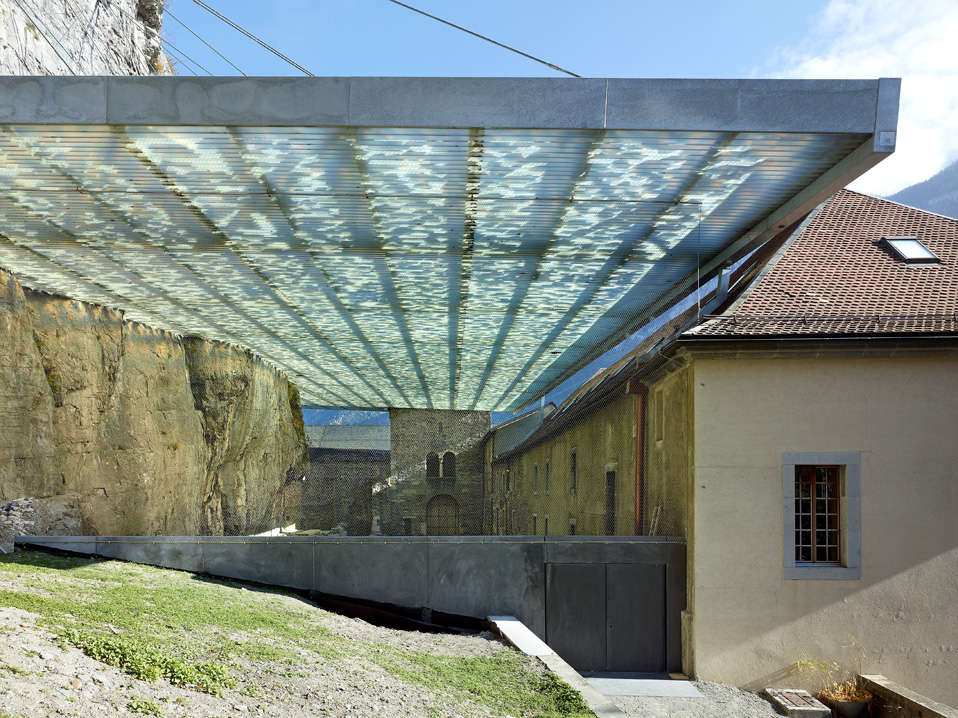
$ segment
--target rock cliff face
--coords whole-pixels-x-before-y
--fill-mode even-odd
[[[307,458],[302,416],[295,391],[279,373],[244,350],[195,338],[183,338],[126,321],[118,311],[24,290],[12,275],[0,269],[0,504],[30,495],[52,504],[72,506],[81,518],[83,533],[105,535],[247,534],[275,527],[294,509],[284,504],[285,487],[305,473]],[[45,528],[57,531],[56,522]]]
[[[0,75],[136,75],[167,74],[171,72],[170,64],[163,53],[159,34],[164,4],[163,0],[31,0],[27,2],[0,0]]]

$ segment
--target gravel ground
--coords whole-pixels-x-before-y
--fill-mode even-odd
[[[141,715],[130,707],[149,700],[158,705],[162,716],[221,716],[266,715],[278,718],[313,718],[317,716],[397,718],[411,716],[441,718],[466,715],[491,716],[486,708],[473,705],[467,709],[421,686],[406,684],[373,665],[346,660],[324,663],[316,656],[301,650],[294,666],[246,662],[244,681],[260,686],[259,695],[243,695],[233,690],[220,697],[176,687],[164,681],[150,682],[135,679],[117,669],[89,658],[75,647],[59,648],[53,635],[35,625],[35,616],[20,609],[0,607],[0,717],[32,718],[42,716],[124,716]],[[488,634],[475,636],[425,634],[376,627],[362,621],[333,615],[325,622],[332,631],[352,640],[380,643],[403,650],[425,651],[435,655],[488,656],[511,649]]]
[[[476,704],[464,705],[438,692],[404,682],[367,661],[326,660],[313,653],[294,648],[295,657],[283,663],[245,661],[240,667],[245,691],[229,690],[221,697],[173,686],[164,681],[150,682],[138,680],[71,647],[60,647],[51,633],[37,626],[37,616],[16,608],[0,607],[0,717],[161,715],[171,717],[265,715],[278,718],[314,718],[321,715],[342,718],[457,718],[494,716],[490,709]],[[665,698],[613,697],[616,706],[634,718],[762,718],[780,715],[763,698],[722,684],[695,682],[705,698]],[[362,621],[327,613],[322,621],[329,630],[348,641],[385,645],[394,649],[457,656],[492,656],[499,652],[514,650],[488,634],[468,636],[416,633],[374,626]],[[279,601],[301,601],[293,596],[276,596]],[[529,664],[541,671],[541,664],[530,657]]]
[[[676,698],[654,697],[616,696],[611,697],[616,706],[632,718],[781,718],[782,714],[775,709],[770,702],[759,696],[724,684],[696,681],[692,684],[703,694],[704,698]]]

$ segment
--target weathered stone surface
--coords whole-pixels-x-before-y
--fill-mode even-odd
[[[305,473],[306,449],[298,398],[283,376],[244,350],[199,339],[186,339],[124,320],[118,311],[24,290],[12,275],[0,270],[0,459],[0,502],[35,495],[48,503],[37,531],[62,533],[80,517],[82,534],[104,535],[242,534],[267,530],[283,520],[285,485]]]
[[[492,425],[489,411],[472,411],[417,409],[390,409],[391,473],[388,487],[374,487],[381,531],[384,535],[480,535],[482,531],[483,459],[482,441]],[[435,464],[430,466],[430,454]]]
[[[109,2],[94,0],[34,0],[28,3],[0,0],[0,75],[146,75],[171,73],[170,63],[164,55],[158,33],[162,20],[163,0],[113,0]]]
[[[308,460],[302,416],[297,392],[284,381],[276,381],[277,373],[248,351],[195,338],[184,339],[189,375],[196,408],[202,412],[204,434],[209,453],[203,496],[202,533],[236,535],[260,532],[274,527],[273,516],[292,515],[284,492],[287,486],[305,475]],[[250,482],[247,477],[258,474],[269,480]]]

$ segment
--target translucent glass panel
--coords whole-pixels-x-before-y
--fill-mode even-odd
[[[865,136],[752,133],[313,127],[118,127],[0,126],[0,263],[30,286],[124,309],[129,316],[169,330],[245,345],[287,373],[302,388],[305,403],[323,406],[513,409],[603,348],[605,340],[636,319],[667,291],[692,281],[698,268],[854,149]]]

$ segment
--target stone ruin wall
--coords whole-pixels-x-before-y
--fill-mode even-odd
[[[159,35],[163,13],[164,0],[0,0],[0,75],[140,75],[171,74],[172,68],[163,51]]]

